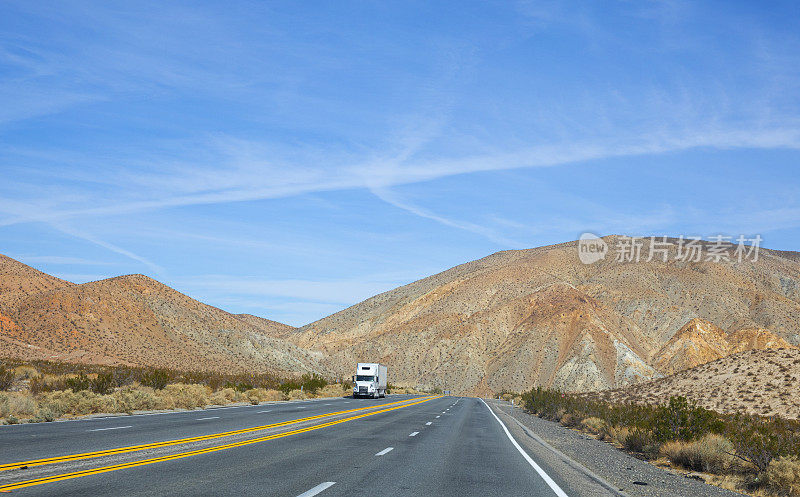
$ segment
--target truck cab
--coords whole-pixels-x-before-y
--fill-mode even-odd
[[[353,376],[353,398],[367,397],[376,398],[381,397],[385,397],[387,385],[387,366],[376,363],[357,363],[357,374]]]

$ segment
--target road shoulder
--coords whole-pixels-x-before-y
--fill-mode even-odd
[[[657,497],[696,495],[715,497],[733,497],[743,495],[678,475],[627,454],[606,443],[565,428],[556,423],[544,420],[513,407],[507,402],[493,400],[489,402],[493,409],[508,427],[516,439],[537,461],[541,460],[562,480],[573,490],[569,495],[617,495]]]

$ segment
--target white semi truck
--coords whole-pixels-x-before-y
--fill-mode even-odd
[[[376,363],[357,363],[357,374],[353,376],[353,398],[364,397],[370,397],[372,398],[385,397],[387,386],[387,366]]]

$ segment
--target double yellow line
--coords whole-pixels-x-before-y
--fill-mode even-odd
[[[214,439],[269,429],[319,419],[375,408],[380,406],[370,406],[365,407],[312,416],[266,425],[200,436],[165,441],[110,449],[99,451],[74,454],[41,459],[9,463],[0,465],[0,471],[52,464],[63,462],[80,460],[151,449]],[[395,405],[412,400],[410,399],[380,405],[382,406]]]
[[[0,491],[6,491],[48,483],[135,467],[225,450],[312,431],[350,421],[430,401],[441,396],[432,396],[413,401],[404,400],[382,405],[403,404],[346,418],[277,434],[201,449],[164,456],[69,473],[62,474],[3,485],[0,485]],[[373,409],[377,406],[368,407],[309,417],[291,421],[258,427],[210,435],[142,445],[109,450],[36,460],[23,463],[15,463],[3,466],[4,470],[14,467],[50,464],[58,462],[85,459],[107,455],[144,450],[148,448],[170,446],[200,440],[206,440],[240,433],[244,433],[297,423],[308,420],[318,419],[368,409]]]

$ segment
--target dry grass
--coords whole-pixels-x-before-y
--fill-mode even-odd
[[[223,405],[231,403],[243,401],[245,397],[243,393],[230,387],[229,387],[213,392],[209,399],[212,405]]]
[[[771,489],[777,492],[785,495],[800,496],[800,459],[794,455],[789,457],[782,457],[771,462],[766,472],[765,478],[767,486]]]
[[[605,421],[599,418],[595,417],[590,417],[582,420],[581,425],[583,429],[594,435],[599,435],[604,429],[606,425]]]
[[[330,384],[316,391],[316,397],[341,397],[345,396],[346,392],[345,387],[340,384]]]
[[[343,397],[348,386],[341,384],[327,384],[316,389],[292,390],[285,394],[281,390],[228,383],[225,387],[212,388],[206,384],[187,381],[169,383],[160,388],[154,388],[134,381],[123,386],[109,387],[99,392],[91,388],[99,377],[98,373],[77,375],[73,373],[59,374],[44,374],[31,365],[19,365],[12,370],[18,391],[0,392],[0,424],[52,421],[59,418],[104,413],[132,413],[136,411],[204,408],[209,405],[224,405],[243,402],[254,404],[263,402],[304,399],[320,397]],[[87,385],[79,386],[77,391],[67,386],[70,380],[81,380]],[[32,388],[35,382],[44,382],[52,388],[44,390]]]
[[[279,401],[284,399],[284,395],[281,391],[261,388],[256,388],[245,391],[244,395],[251,404],[256,404],[269,401]]]
[[[287,394],[288,400],[303,400],[309,398],[307,392],[303,391],[299,389],[295,389],[293,390],[292,390]]]
[[[734,461],[731,455],[734,451],[733,444],[723,436],[715,434],[709,434],[698,440],[691,442],[671,441],[662,446],[660,452],[674,463],[687,469],[718,474],[722,473],[729,469]]]
[[[14,368],[15,378],[18,380],[27,380],[37,378],[41,376],[39,372],[35,367],[23,365],[18,367]]]

